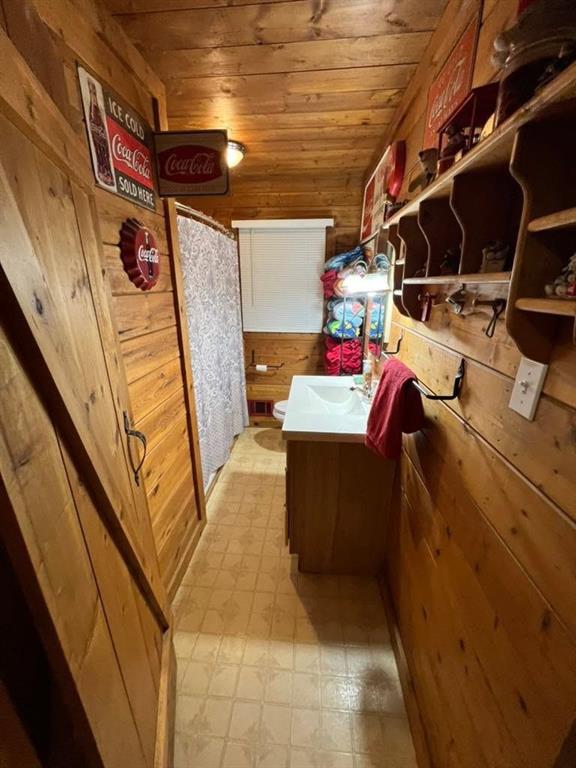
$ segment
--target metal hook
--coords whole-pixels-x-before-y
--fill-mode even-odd
[[[464,358],[462,358],[457,372],[454,381],[453,391],[451,395],[435,395],[429,394],[417,380],[413,380],[413,384],[420,393],[429,400],[444,401],[448,401],[456,399],[459,397],[465,372],[465,363]]]
[[[485,335],[489,338],[493,338],[495,332],[498,319],[504,310],[506,306],[506,299],[497,299],[492,302],[492,317],[488,325],[485,330]]]
[[[383,351],[384,355],[388,356],[389,355],[394,355],[399,354],[402,340],[403,340],[403,332],[398,339],[396,347],[396,349],[391,351],[387,349]]]

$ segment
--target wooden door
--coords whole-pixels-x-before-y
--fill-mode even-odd
[[[130,469],[122,414],[128,409],[126,387],[118,366],[118,353],[102,279],[100,247],[91,185],[79,163],[90,165],[84,148],[0,30],[0,70],[7,63],[4,54],[9,53],[13,88],[0,81],[0,465],[0,534],[32,609],[53,668],[65,688],[92,764],[121,768],[153,767],[163,639],[168,626],[165,601],[145,498]]]

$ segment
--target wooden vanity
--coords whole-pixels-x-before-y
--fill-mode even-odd
[[[383,572],[389,514],[397,462],[381,458],[366,448],[364,444],[368,408],[361,410],[349,394],[352,378],[342,377],[336,380],[342,387],[341,402],[334,402],[335,412],[317,414],[307,397],[308,382],[316,382],[319,389],[323,388],[322,381],[332,377],[294,377],[282,436],[287,442],[286,507],[286,534],[291,553],[298,555],[299,571],[314,573],[373,575]]]

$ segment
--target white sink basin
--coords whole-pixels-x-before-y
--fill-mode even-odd
[[[286,415],[283,425],[283,437],[287,440],[316,440],[346,442],[364,442],[367,421],[370,405],[363,396],[361,391],[354,387],[353,377],[307,376],[294,376],[292,382]]]
[[[368,412],[368,405],[363,399],[360,391],[351,387],[333,386],[327,385],[308,385],[307,390],[309,397],[309,407],[311,412],[315,412],[335,414],[352,414],[363,415]]]

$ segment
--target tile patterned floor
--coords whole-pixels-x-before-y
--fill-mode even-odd
[[[178,668],[175,768],[417,768],[396,667],[375,579],[298,574],[284,544],[284,486],[285,456],[279,430],[248,429],[240,436],[208,502],[208,524],[176,599],[176,627],[175,640]]]

